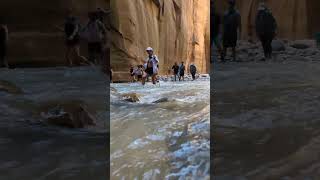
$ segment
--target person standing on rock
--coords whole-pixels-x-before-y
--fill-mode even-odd
[[[227,52],[227,48],[232,48],[233,60],[236,61],[236,48],[238,37],[238,32],[240,37],[241,31],[241,18],[240,14],[235,8],[235,0],[230,0],[228,1],[229,5],[229,9],[225,12],[223,19],[223,51],[221,55],[221,58],[222,62],[225,62],[225,57]],[[239,33],[238,31],[239,29]]]
[[[149,46],[146,50],[148,56],[146,60],[145,67],[145,72],[146,72],[142,79],[142,83],[143,85],[145,84],[145,80],[149,77],[152,77],[152,80],[153,84],[156,84],[157,80],[158,68],[159,67],[158,65],[159,61],[156,55],[154,55],[153,49],[150,47]]]
[[[276,34],[276,30],[277,26],[276,21],[271,12],[266,6],[265,3],[261,2],[259,6],[256,18],[256,33],[262,44],[264,53],[266,59],[271,59],[272,57],[272,46],[271,44]]]
[[[181,77],[184,82],[184,79],[185,69],[184,62],[181,62],[181,65],[179,67],[179,81],[181,81]]]
[[[0,65],[1,69],[3,67],[9,68],[8,61],[6,59],[7,50],[8,38],[8,29],[6,24],[2,23],[1,25],[0,23]]]
[[[174,81],[176,81],[177,77],[178,77],[179,67],[177,63],[176,61],[172,67],[174,77]]]
[[[190,72],[191,76],[192,74],[192,79],[195,80],[196,79],[195,74],[196,76],[197,69],[195,65],[196,64],[191,63],[189,68]]]
[[[80,55],[80,33],[81,29],[80,24],[76,17],[73,16],[72,11],[73,10],[68,10],[68,13],[65,21],[64,28],[65,35],[66,39],[66,48],[67,46],[66,52],[66,56],[67,62],[71,68],[72,65],[73,67],[73,58],[76,57],[81,62],[88,63],[87,59],[84,57]]]

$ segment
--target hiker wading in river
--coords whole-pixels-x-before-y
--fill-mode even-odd
[[[142,79],[142,85],[146,84],[145,83],[145,81],[148,77],[152,77],[152,80],[153,84],[156,84],[157,80],[156,77],[158,73],[158,65],[159,61],[156,55],[153,54],[153,49],[150,47],[149,46],[146,50],[147,54],[148,54],[148,58],[146,59],[145,68],[145,73]]]

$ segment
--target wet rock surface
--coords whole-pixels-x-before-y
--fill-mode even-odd
[[[261,180],[272,179],[317,179],[319,175],[319,156],[318,152],[319,146],[318,142],[320,122],[320,114],[318,110],[320,106],[319,95],[320,86],[318,79],[320,73],[319,50],[310,45],[308,49],[298,49],[290,47],[290,40],[286,45],[286,51],[279,53],[274,51],[275,58],[269,61],[263,62],[254,60],[239,63],[231,62],[216,65],[212,84],[214,88],[211,93],[213,100],[211,119],[213,131],[211,138],[215,155],[213,159],[214,173],[217,179],[257,179]]]

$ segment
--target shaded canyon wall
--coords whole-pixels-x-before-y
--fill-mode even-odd
[[[149,46],[153,47],[155,53],[159,58],[160,74],[167,74],[168,67],[172,67],[173,63],[184,61],[187,65],[193,62],[196,64],[200,72],[207,73],[209,68],[210,34],[209,24],[210,0],[111,0],[110,4],[112,12],[111,25],[111,65],[115,73],[114,76],[115,79],[128,79],[128,72],[131,65],[135,65],[142,64],[146,57],[145,49]]]
[[[320,24],[317,22],[320,17],[320,1],[316,0],[265,0],[266,4],[271,10],[275,17],[277,21],[278,27],[278,38],[295,39],[300,39],[313,38],[315,33],[320,31]],[[254,23],[258,5],[261,0],[237,0],[237,7],[241,14],[242,18],[242,39],[246,39],[250,37],[255,35],[255,23]],[[227,1],[223,0],[218,0],[216,6],[217,11],[221,13],[227,9]]]
[[[9,41],[8,58],[10,64],[16,64],[26,66],[47,66],[61,64],[65,64],[65,43],[63,31],[59,30],[54,26],[59,26],[63,28],[63,25],[67,9],[72,8],[75,14],[81,18],[81,22],[85,24],[87,20],[87,13],[99,7],[106,9],[109,7],[109,0],[29,0],[25,1],[19,0],[2,0],[0,8],[0,19],[8,24],[9,32]],[[85,54],[87,48],[85,43],[82,44],[82,49]]]

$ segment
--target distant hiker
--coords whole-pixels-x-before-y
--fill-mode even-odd
[[[138,69],[135,69],[134,73],[137,81],[141,81],[142,79],[143,73],[144,69],[143,71],[143,66],[142,65],[138,65],[137,68]]]
[[[152,80],[153,84],[156,84],[157,80],[158,68],[159,67],[158,65],[159,61],[156,55],[154,55],[153,49],[150,47],[149,46],[146,50],[147,54],[148,54],[148,58],[146,59],[145,68],[145,75],[142,79],[142,83],[144,86],[146,78],[151,77],[152,77]]]
[[[113,83],[112,76],[113,78],[113,70],[111,66],[110,69],[110,82]]]
[[[9,68],[8,61],[6,59],[8,39],[8,29],[6,24],[2,23],[0,25],[0,69],[1,67],[5,67]]]
[[[184,82],[184,79],[185,69],[184,62],[181,62],[180,66],[179,67],[179,81],[181,81],[181,77]]]
[[[197,68],[196,68],[195,64],[192,63],[189,68],[191,75],[192,75],[192,79],[195,80],[195,76],[197,72]]]
[[[84,33],[84,35],[88,43],[88,49],[89,61],[98,64],[102,63],[103,57],[103,46],[105,41],[105,37],[107,32],[104,24],[99,20],[98,21],[97,14],[94,12],[89,12],[88,15],[89,21],[85,28]]]
[[[64,29],[66,41],[66,48],[67,46],[66,54],[67,64],[68,62],[69,66],[73,66],[73,60],[74,56],[78,60],[83,63],[88,63],[87,59],[84,57],[80,55],[80,31],[81,27],[79,22],[77,18],[73,16],[72,11],[68,9],[68,13],[65,22]]]
[[[134,67],[132,66],[131,65],[130,69],[129,73],[130,71],[131,82],[134,82],[135,80],[134,71]]]
[[[235,0],[230,0],[228,2],[229,4],[229,8],[224,15],[223,20],[223,50],[221,58],[222,62],[225,62],[225,57],[227,52],[227,48],[232,48],[233,60],[236,61],[236,48],[238,36],[238,31],[239,29],[239,34],[241,34],[241,17],[239,13],[235,8]]]
[[[270,59],[272,56],[272,47],[271,45],[272,41],[276,34],[276,30],[277,26],[276,21],[271,12],[263,2],[259,4],[259,6],[256,18],[256,31],[257,35],[261,42],[263,47],[264,53],[266,59]]]
[[[178,76],[179,71],[179,67],[176,61],[172,67],[174,77],[174,81],[176,81],[176,79]]]
[[[217,11],[216,12],[214,2],[215,1],[211,0],[211,7],[213,7],[213,10],[210,11],[210,32],[211,30],[210,35],[211,35],[210,44],[211,46],[215,45],[217,47],[218,51],[219,55],[220,54],[222,53],[222,49],[221,44],[219,38],[220,31],[221,25],[221,17]],[[213,62],[211,61],[210,61],[211,63]]]

